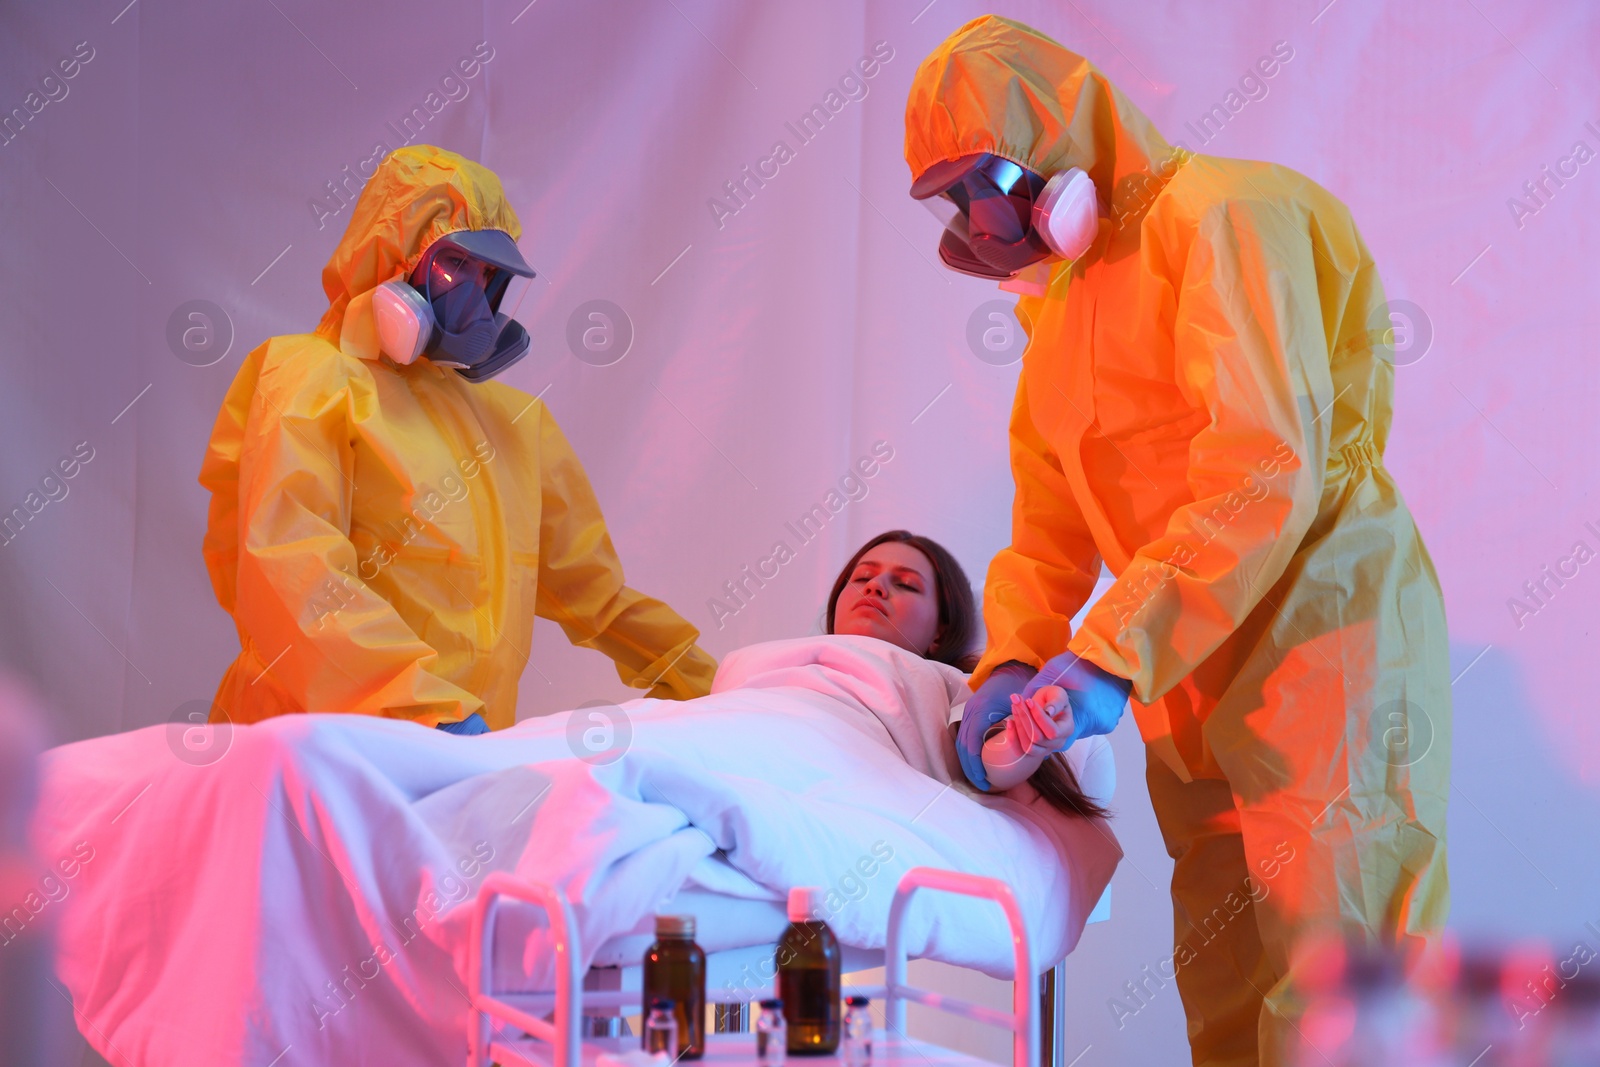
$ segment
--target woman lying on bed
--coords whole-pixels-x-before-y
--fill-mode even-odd
[[[954,556],[932,539],[895,529],[879,535],[862,546],[840,572],[829,598],[826,629],[829,634],[874,637],[969,673],[978,658],[972,647],[977,624],[970,582]],[[1026,782],[1055,808],[1071,815],[1103,816],[1106,812],[1084,794],[1069,764],[1059,751],[1061,742],[1072,735],[1071,710],[1060,687],[1046,687],[997,728],[983,749],[983,761],[992,787],[1002,792]]]
[[[1121,858],[1114,836],[1050,746],[1066,730],[1045,702],[997,735],[984,753],[992,783],[1015,782],[1006,796],[978,793],[964,781],[948,723],[969,690],[962,670],[975,626],[968,583],[953,559],[933,542],[896,531],[874,540],[851,560],[828,600],[828,634],[749,645],[723,656],[711,695],[688,701],[646,699],[527,718],[507,729],[463,738],[400,720],[349,714],[287,715],[193,739],[188,728],[155,726],[68,745],[45,753],[34,833],[41,854],[68,879],[39,893],[37,907],[58,923],[59,971],[85,1035],[108,1060],[160,1067],[202,1063],[382,1063],[389,1067],[431,1067],[463,1058],[473,899],[492,871],[553,887],[571,903],[578,963],[638,958],[628,939],[650,933],[656,912],[699,914],[698,940],[707,952],[773,943],[785,925],[783,900],[792,886],[825,887],[827,921],[847,950],[882,948],[894,887],[908,869],[927,866],[998,878],[1010,886],[1027,926],[1035,967],[1047,969],[1071,950]],[[998,907],[939,892],[920,896],[905,931],[909,953],[1009,978],[1014,944]],[[555,951],[548,931],[507,922],[497,932],[496,983],[549,990]],[[600,711],[613,731],[598,751],[588,743]],[[1080,756],[1105,754],[1095,738]]]

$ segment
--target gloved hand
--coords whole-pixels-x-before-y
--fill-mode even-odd
[[[1071,652],[1066,652],[1047,661],[1023,690],[1021,695],[1027,699],[1046,686],[1059,686],[1067,691],[1075,725],[1075,732],[1068,745],[1083,737],[1107,734],[1117,725],[1127,705],[1131,682],[1110,673]]]
[[[1023,690],[1035,673],[1033,668],[1018,662],[1011,662],[997,667],[966,703],[956,740],[957,750],[963,772],[974,787],[987,792],[990,788],[981,757],[982,746],[991,729],[1005,720],[1012,713],[1011,696]]]
[[[437,729],[456,735],[477,735],[489,733],[489,729],[479,713],[474,712],[466,718],[458,722],[438,723]]]

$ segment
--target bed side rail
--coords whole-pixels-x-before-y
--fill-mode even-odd
[[[891,905],[885,956],[885,1022],[890,1031],[905,1034],[907,1002],[915,1002],[952,1014],[1012,1031],[1014,1067],[1032,1067],[1040,1062],[1039,977],[1034,970],[1022,912],[1009,885],[997,879],[919,866],[908,871],[899,882]],[[972,1002],[908,985],[906,979],[907,953],[901,930],[915,895],[922,888],[992,900],[1000,905],[1010,926],[1014,953],[1013,1011],[1010,1015]]]
[[[574,996],[582,996],[573,912],[565,897],[546,884],[521,880],[502,871],[489,874],[479,891],[473,915],[469,958],[470,998],[473,1015],[470,1028],[470,1067],[486,1067],[492,1019],[501,1019],[550,1044],[553,1051],[552,1067],[578,1067],[581,1054],[580,1011],[574,1009]],[[548,1022],[494,997],[492,943],[501,902],[508,898],[539,907],[545,912],[554,936],[556,987],[553,1021]]]

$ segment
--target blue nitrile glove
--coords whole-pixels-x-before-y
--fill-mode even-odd
[[[1076,731],[1071,743],[1083,737],[1109,734],[1118,723],[1127,705],[1131,682],[1110,673],[1069,651],[1055,657],[1045,663],[1021,693],[1023,697],[1030,697],[1040,689],[1052,685],[1060,686],[1067,691]]]
[[[998,666],[966,702],[957,735],[956,745],[963,772],[974,786],[986,792],[990,787],[981,757],[982,747],[991,730],[1011,715],[1011,696],[1022,691],[1035,673],[1032,667],[1014,661]]]
[[[479,713],[475,712],[459,722],[438,723],[437,729],[456,735],[477,735],[489,733],[489,729]]]

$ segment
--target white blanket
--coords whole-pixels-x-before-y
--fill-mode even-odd
[[[893,889],[904,870],[923,864],[995,876],[1010,883],[1025,911],[1037,967],[1047,967],[1071,949],[1121,855],[1105,824],[1061,817],[1043,805],[975,795],[961,779],[945,724],[952,701],[967,694],[962,674],[870,638],[824,637],[751,646],[725,658],[712,695],[692,702],[629,701],[612,756],[584,762],[605,722],[593,708],[535,719],[491,736],[456,737],[405,722],[336,715],[292,716],[234,730],[225,756],[208,764],[176,757],[174,728],[154,727],[66,746],[47,753],[36,837],[46,859],[78,859],[59,902],[61,969],[86,1037],[115,1065],[383,1063],[387,1067],[464,1062],[467,936],[472,896],[488,871],[504,870],[561,887],[576,912],[585,966],[606,940],[647,927],[655,908],[685,886],[754,899],[781,899],[791,885],[829,886],[828,921],[845,944],[881,948]],[[908,928],[912,952],[1010,977],[1012,951],[997,907],[928,892]],[[544,986],[545,937],[524,928],[502,980]],[[699,940],[710,949],[724,947],[706,923]]]

